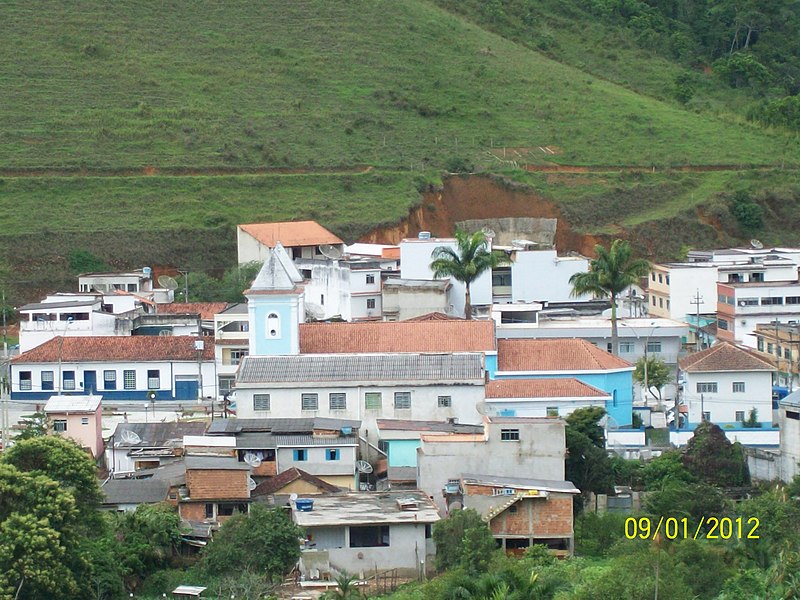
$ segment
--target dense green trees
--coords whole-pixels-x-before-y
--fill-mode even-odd
[[[496,543],[487,525],[476,511],[471,509],[452,511],[447,519],[443,519],[434,524],[432,536],[437,548],[436,561],[436,569],[443,570],[458,568],[472,574],[479,573],[485,570],[496,547]]]
[[[176,301],[189,302],[224,302],[235,303],[244,302],[243,292],[248,288],[257,275],[261,267],[261,263],[251,262],[231,268],[225,271],[221,278],[217,278],[202,272],[192,272],[178,278],[178,287],[176,291]],[[188,300],[183,297],[188,281],[189,296]]]

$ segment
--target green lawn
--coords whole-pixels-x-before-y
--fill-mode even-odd
[[[552,161],[571,164],[770,164],[798,157],[798,144],[751,127],[692,112],[590,75],[486,31],[422,0],[332,2],[324,0],[170,3],[89,0],[77,5],[28,0],[3,3],[4,39],[0,52],[3,64],[15,66],[0,72],[0,166],[9,170],[17,167],[284,166],[311,168],[368,164],[397,170],[441,165],[456,155],[478,164],[497,165],[490,153],[498,148],[521,148],[521,162]],[[538,147],[555,146],[556,155],[544,154]]]

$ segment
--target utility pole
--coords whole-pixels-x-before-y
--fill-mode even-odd
[[[695,332],[696,336],[695,349],[698,353],[701,349],[701,343],[700,334],[701,330],[700,325],[700,307],[703,299],[699,292],[699,288],[698,288],[695,295],[689,303],[695,305],[696,323],[696,330]]]

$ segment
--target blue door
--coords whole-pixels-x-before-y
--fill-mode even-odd
[[[97,390],[96,371],[84,371],[83,389],[85,394],[92,394]]]
[[[175,380],[175,399],[180,400],[196,400],[198,397],[198,382],[195,380]]]

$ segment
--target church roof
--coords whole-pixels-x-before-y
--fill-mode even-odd
[[[269,258],[265,261],[247,293],[286,291],[291,291],[295,289],[297,283],[302,282],[302,277],[281,243],[279,241],[270,252]]]

